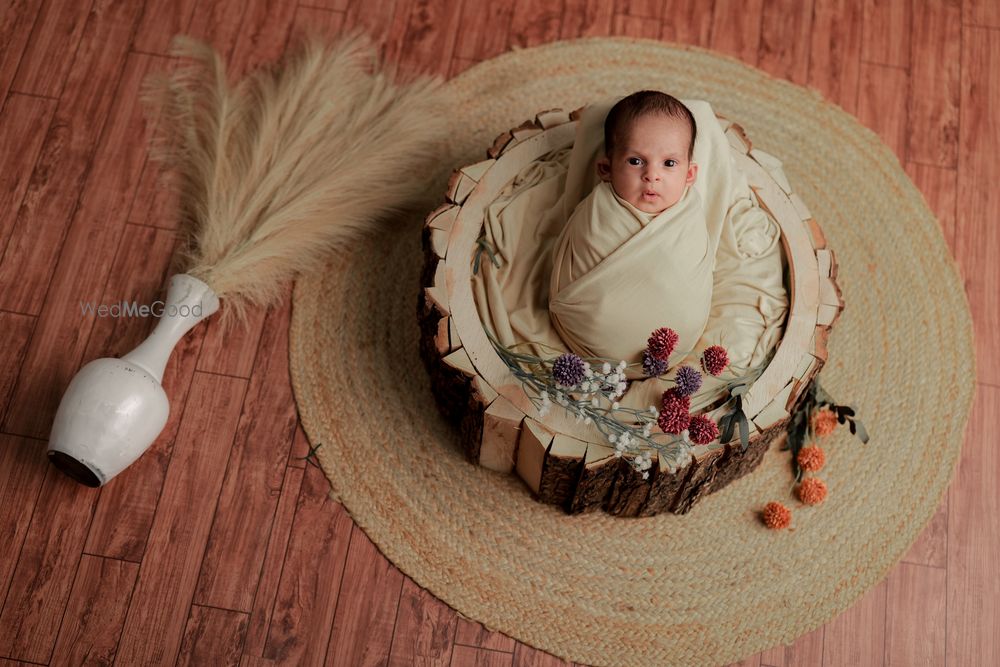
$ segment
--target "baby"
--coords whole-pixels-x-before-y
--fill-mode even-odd
[[[609,181],[617,195],[643,212],[657,214],[677,203],[696,179],[698,167],[692,160],[696,133],[695,119],[689,109],[673,96],[658,91],[644,90],[633,93],[617,102],[607,115],[604,126],[605,154],[596,164],[598,174],[602,181]]]
[[[554,244],[548,306],[551,323],[567,346],[579,355],[638,363],[650,332],[668,326],[681,338],[668,363],[676,363],[692,349],[705,327],[711,303],[713,255],[711,251],[704,208],[699,193],[692,188],[699,170],[693,159],[697,127],[692,112],[677,99],[660,91],[642,90],[622,98],[607,111],[603,121],[605,153],[594,161],[600,182],[576,206]]]

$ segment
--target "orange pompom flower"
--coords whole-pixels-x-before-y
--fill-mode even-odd
[[[801,501],[808,505],[815,505],[820,503],[827,497],[827,486],[820,478],[811,477],[802,481],[798,488],[798,496]]]
[[[827,436],[833,432],[838,423],[837,415],[833,411],[824,408],[816,413],[813,417],[812,422],[813,430],[816,436],[821,437]]]
[[[791,519],[791,511],[780,503],[772,501],[767,504],[762,513],[762,517],[765,524],[769,529],[779,530],[789,526]]]
[[[825,464],[825,453],[820,447],[812,445],[803,448],[798,452],[797,460],[800,467],[804,470],[812,472],[816,472],[822,469]]]

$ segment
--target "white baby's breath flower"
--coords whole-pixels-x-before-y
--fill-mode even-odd
[[[538,409],[539,415],[543,417],[547,415],[551,410],[551,403],[543,403],[541,407]]]
[[[652,423],[651,422],[647,422],[644,426],[642,432],[643,436],[648,438],[650,436],[651,432]]]
[[[614,453],[615,458],[621,458],[622,454],[623,453],[619,450],[616,450]]]
[[[627,383],[623,382],[619,382],[617,386],[617,395],[620,396],[625,392],[627,387]]]
[[[611,407],[613,411],[619,409],[620,405],[620,403],[616,401],[617,402],[613,402]]]
[[[619,372],[623,370],[627,367],[627,364],[625,360],[621,360],[618,365],[617,370],[618,368]]]
[[[610,373],[611,371],[611,367],[609,363],[608,362],[604,362],[602,366],[602,373],[606,375]]]
[[[657,409],[654,405],[649,407],[649,411],[655,419],[659,414]]]
[[[616,442],[618,438],[617,434],[613,433],[612,433],[608,435],[608,441],[612,443]]]
[[[592,423],[593,419],[589,416],[587,416],[584,421],[584,423],[588,425]]]
[[[599,398],[595,396],[591,400],[591,404],[594,408],[599,406]]]
[[[612,373],[608,378],[608,382],[611,384],[616,384],[620,381],[620,377],[618,373]]]
[[[648,472],[644,472],[642,476],[643,479],[646,480],[649,478],[649,474]]]
[[[585,378],[589,378],[593,377],[594,373],[592,369],[588,366],[585,370],[584,372],[584,376]]]

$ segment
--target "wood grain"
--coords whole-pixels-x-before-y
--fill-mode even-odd
[[[518,643],[513,654],[513,667],[567,667],[573,665],[573,663],[554,656],[543,651],[531,647],[522,643]]]
[[[31,174],[56,107],[56,101],[49,99],[13,93],[7,98],[0,116],[0,258],[7,245],[20,207],[28,186]]]
[[[177,34],[186,32],[196,5],[196,0],[145,0],[144,9],[135,34],[132,48],[136,51],[152,54],[168,55],[171,38]]]
[[[947,169],[929,166],[909,161],[906,166],[907,174],[922,193],[930,208],[935,214],[953,256],[957,255],[956,238],[957,223],[956,218],[958,183],[958,174],[956,169]]]
[[[450,664],[451,667],[510,667],[513,663],[513,653],[505,652],[460,645],[455,645]]]
[[[692,44],[700,46],[708,46],[710,40],[712,25],[712,14],[707,3],[696,0],[664,0],[663,5],[663,15],[660,39],[673,42]]]
[[[612,34],[645,39],[658,39],[661,31],[661,25],[658,21],[654,21],[644,17],[624,14],[617,14],[613,16],[612,27]]]
[[[516,0],[514,12],[509,31],[508,47],[524,48],[534,46],[558,39],[563,21],[564,7],[563,0]]]
[[[196,373],[164,483],[138,580],[122,635],[118,660],[125,664],[173,663],[178,654],[198,574],[197,566],[203,554],[247,384],[245,380],[209,374]],[[191,514],[191,507],[202,508],[199,512]]]
[[[1000,285],[1000,226],[996,225],[997,213],[1000,209],[1000,188],[995,187],[1000,179],[1000,165],[995,157],[1000,151],[1000,81],[994,75],[1000,65],[1000,31],[968,27],[963,33],[962,105],[960,123],[960,146],[958,176],[958,219],[963,222],[956,235],[956,256],[966,282],[966,289],[972,311],[975,330],[978,380],[993,386],[1000,386],[1000,347],[996,343],[996,333],[1000,328],[1000,300],[996,299]]]
[[[0,350],[0,423],[4,419],[14,388],[37,318],[25,315],[0,311],[0,331],[4,331],[5,343]]]
[[[910,63],[911,7],[911,0],[864,0],[862,60],[871,63],[899,67],[908,67]]]
[[[260,571],[264,561],[268,538],[284,480],[286,462],[297,422],[288,369],[288,329],[290,306],[290,293],[282,309],[265,321],[257,356],[221,491],[194,598],[196,604],[250,612]]]
[[[813,5],[811,0],[782,0],[777,2],[767,2],[763,8],[761,32],[758,57],[758,66],[771,74],[804,85],[808,80],[810,37],[812,29]]]
[[[20,59],[16,77],[12,87],[14,91],[56,98],[62,94],[68,72],[73,64],[76,51],[79,45],[93,0],[84,0],[76,3],[45,2],[32,7],[30,2],[19,10],[12,6],[10,10],[27,15],[19,23],[21,28],[30,30],[30,37]],[[36,13],[30,25],[26,18]]]
[[[498,651],[513,652],[516,643],[513,639],[499,632],[487,630],[483,625],[471,619],[459,615],[455,637],[455,643]]]
[[[567,39],[592,36],[601,36],[610,34],[614,5],[606,0],[565,0],[564,9],[560,31],[560,39]]]
[[[797,638],[791,645],[779,645],[765,651],[761,652],[761,665],[769,667],[792,667],[819,666],[824,664],[823,659],[825,625]]]
[[[959,0],[914,0],[912,44],[910,97],[908,111],[908,158],[913,161],[940,167],[956,167],[958,158],[959,112],[961,93],[961,5]]]
[[[353,524],[342,505],[329,498],[329,483],[318,466],[306,466],[271,618],[263,657],[289,664],[320,664],[326,654],[341,584]]]
[[[455,49],[456,37],[463,25],[462,12],[465,3],[452,0],[416,0],[410,12],[403,38],[402,49],[406,54],[406,71],[447,76],[449,63]]]
[[[46,466],[41,491],[34,506],[42,510],[34,512],[20,552],[0,618],[0,654],[16,659],[47,664],[50,660],[57,636],[60,620],[66,610],[98,490],[81,486],[50,466]],[[32,442],[40,453],[42,443]]]
[[[857,113],[860,121],[879,135],[901,162],[906,162],[906,105],[908,86],[908,79],[906,71],[902,69],[866,63],[862,63],[860,71],[860,87]]]
[[[239,664],[248,623],[248,614],[230,610],[192,605],[176,665],[196,667],[203,665],[211,665],[215,666],[230,665],[235,666]]]
[[[971,26],[984,27],[1000,27],[1000,6],[992,0],[966,0],[963,3],[963,22]]]
[[[885,654],[885,665],[946,665],[946,638],[947,572],[943,569],[905,563],[893,569],[888,578]]]
[[[949,667],[968,667],[1000,664],[1000,644],[996,631],[1000,624],[1000,560],[996,557],[1000,549],[1000,526],[995,519],[1000,511],[1000,497],[996,492],[996,480],[1000,474],[1000,455],[989,433],[1000,418],[1000,388],[980,384],[973,408],[966,439],[949,497],[947,575],[947,644],[946,653]]]
[[[115,95],[125,63],[129,41],[140,7],[133,3],[97,0],[97,7],[89,15],[67,78],[65,94],[61,97],[47,136],[0,266],[0,283],[6,287],[0,293],[0,309],[36,315],[40,313],[49,287],[51,271],[31,270],[31,267],[51,267],[56,266],[92,158],[104,123],[114,102],[127,105],[135,98],[129,94]],[[123,147],[109,138],[104,145],[107,151],[122,151]],[[63,49],[66,43],[60,40],[56,48]],[[136,151],[145,150],[140,143]]]
[[[828,99],[850,113],[855,113],[857,106],[861,50],[862,16],[860,3],[850,0],[814,0],[814,7],[811,38],[808,78],[807,82],[809,86],[818,90]]]
[[[388,662],[404,578],[403,574],[379,554],[378,549],[356,524],[353,528],[328,651],[326,657],[326,664],[356,665],[360,667],[383,665]]]
[[[734,0],[715,0],[709,46],[714,49],[733,56],[752,66],[758,64],[758,59],[763,11],[763,0],[748,0],[741,2]]]
[[[271,524],[265,559],[257,584],[243,656],[244,661],[262,658],[276,595],[281,575],[303,477],[304,469],[288,467],[285,472],[285,476],[274,518]]]
[[[11,307],[19,312],[38,310],[40,315],[4,425],[4,431],[46,438],[62,393],[83,362],[91,360],[82,358],[97,315],[85,313],[81,304],[99,305],[126,221],[128,209],[144,158],[148,136],[138,93],[139,85],[155,57],[134,53],[128,57],[107,126],[63,245],[61,225],[41,224],[36,216],[50,213],[61,217],[68,211],[55,209],[46,204],[21,209],[11,246],[37,238],[42,246],[55,240],[49,232],[60,234],[61,254],[53,272],[33,272],[39,279],[18,282],[22,289],[11,292]],[[0,285],[9,279],[6,272],[23,270],[22,261],[40,261],[35,248],[27,254],[8,252],[0,269]],[[66,155],[58,148],[47,156],[48,142],[39,163],[66,158],[80,170],[88,158],[83,153]],[[25,197],[53,195],[57,200],[63,197],[47,191],[61,179],[51,180],[36,168],[33,185],[37,178],[44,182],[41,189]],[[22,225],[40,224],[40,237],[33,231],[25,236],[17,230]],[[60,135],[61,105],[49,136]],[[86,119],[81,115],[71,122],[83,124]],[[113,304],[125,295],[113,295]]]
[[[0,43],[6,46],[0,50],[0,107],[7,98],[10,87],[22,59],[23,54],[28,43],[40,9],[42,5],[42,0],[11,0],[0,11]],[[4,124],[0,123],[0,129]]]
[[[4,535],[5,545],[0,562],[0,603],[7,598],[9,586],[25,540],[45,474],[49,465],[41,442],[0,433],[0,535]]]
[[[461,28],[455,30],[454,56],[474,60],[480,60],[493,57],[505,51],[507,47],[508,33],[513,13],[513,6],[508,3],[487,3],[470,1],[462,3]]]
[[[137,564],[114,559],[97,557],[84,554],[81,558],[74,585],[63,616],[51,663],[55,665],[113,664],[122,628],[139,568]]]
[[[388,663],[390,667],[401,667],[417,664],[430,666],[437,665],[448,666],[452,656],[454,636],[458,618],[455,612],[407,577],[403,583],[395,629]]]
[[[882,666],[884,658],[887,581],[883,580],[863,595],[859,601],[824,626],[825,630],[823,641],[823,666],[850,665],[857,667]]]

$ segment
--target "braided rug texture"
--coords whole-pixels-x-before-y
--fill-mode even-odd
[[[300,278],[295,290],[290,345],[292,380],[301,418],[336,497],[391,562],[450,606],[489,627],[561,657],[593,665],[716,665],[729,663],[811,631],[846,609],[887,574],[931,519],[954,473],[975,386],[971,318],[961,283],[935,218],[888,148],[854,118],[811,92],[709,51],[637,39],[592,38],[516,50],[467,70],[446,85],[453,100],[453,134],[441,151],[441,171],[428,177],[428,209],[394,220],[387,231],[330,262],[323,271]],[[496,135],[553,106],[570,110],[606,96],[645,88],[710,101],[716,111],[743,125],[755,146],[783,159],[785,174],[823,228],[840,264],[838,279],[847,305],[832,334],[822,384],[838,402],[855,404],[872,437],[864,446],[842,426],[824,442],[828,463],[819,475],[829,486],[828,500],[808,508],[793,498],[789,454],[772,448],[757,471],[704,499],[687,515],[621,520],[600,512],[575,517],[534,501],[517,476],[493,473],[465,462],[454,427],[440,418],[419,353],[416,308],[422,259],[420,236],[424,214],[441,201],[450,169],[482,160]],[[762,526],[757,514],[768,500],[780,500],[793,510],[792,529],[775,533]]]

